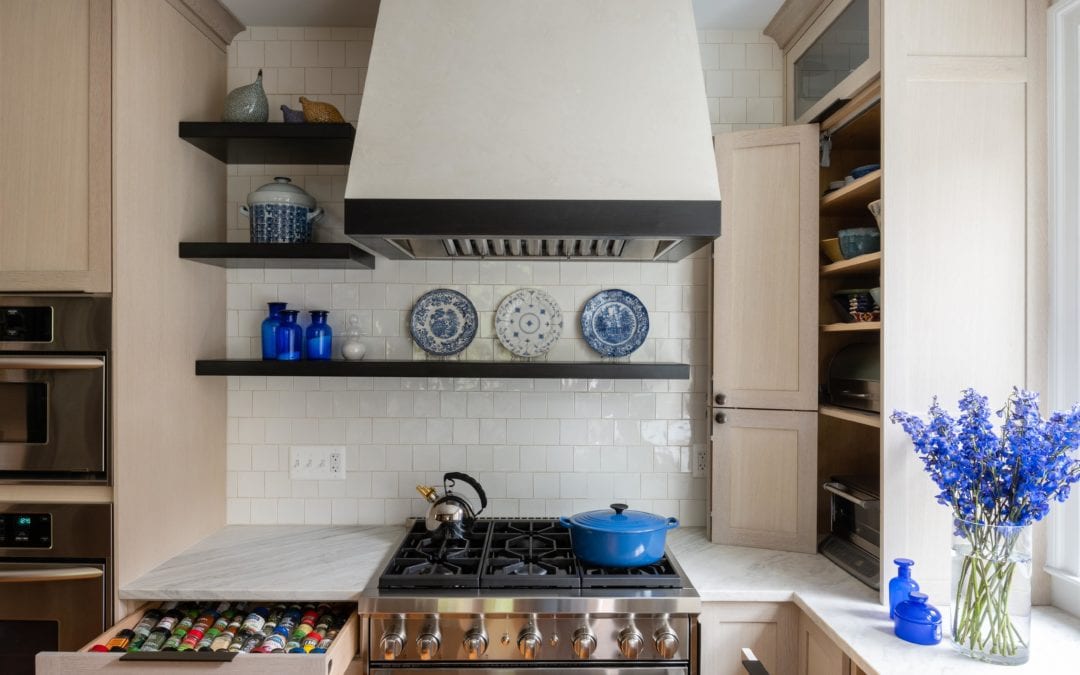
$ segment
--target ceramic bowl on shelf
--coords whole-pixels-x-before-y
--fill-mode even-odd
[[[837,238],[821,239],[821,249],[825,256],[833,263],[843,261],[844,257],[841,251],[839,239]]]
[[[880,164],[872,164],[862,165],[851,170],[849,174],[853,179],[858,179],[872,172],[880,169]]]
[[[840,250],[844,258],[848,259],[867,254],[876,252],[881,250],[880,237],[880,231],[875,227],[859,227],[840,230],[838,234]]]
[[[882,201],[880,198],[869,203],[867,207],[873,216],[879,229],[882,227],[883,221],[883,216]]]
[[[870,289],[846,289],[834,292],[832,296],[834,305],[842,321],[848,323],[871,321],[879,320],[880,314]]]

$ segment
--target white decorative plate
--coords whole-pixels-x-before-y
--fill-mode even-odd
[[[431,354],[444,356],[456,354],[462,351],[471,343],[477,332],[478,318],[475,308],[465,295],[450,289],[436,289],[426,293],[418,299],[413,308],[410,320],[410,328],[413,339],[423,350]]]
[[[542,290],[529,288],[513,292],[500,303],[495,316],[496,335],[504,347],[515,355],[525,357],[537,357],[549,351],[561,335],[563,323],[560,307],[554,298]]]

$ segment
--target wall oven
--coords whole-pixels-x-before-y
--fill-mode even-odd
[[[111,612],[111,505],[101,504],[0,503],[0,673],[7,675],[33,675],[35,654],[42,651],[74,651],[106,629]]]
[[[11,482],[106,481],[108,477],[108,365],[111,325],[110,302],[108,296],[78,295],[0,295],[0,480]]]

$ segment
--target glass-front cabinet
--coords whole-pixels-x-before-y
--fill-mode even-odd
[[[880,0],[833,0],[785,54],[785,64],[788,94],[785,116],[786,122],[800,124],[819,119],[839,102],[846,100],[880,75]]]

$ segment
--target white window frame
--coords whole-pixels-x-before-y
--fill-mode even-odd
[[[1057,410],[1080,400],[1080,190],[1080,103],[1080,0],[1059,0],[1048,12],[1049,179],[1050,309],[1049,353],[1050,361],[1049,404]],[[1080,617],[1080,493],[1075,489],[1067,503],[1054,505],[1049,520],[1049,536],[1046,570],[1051,576],[1051,600],[1053,604]]]

